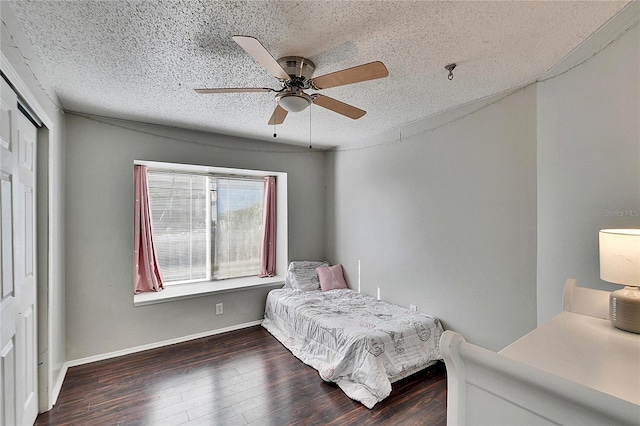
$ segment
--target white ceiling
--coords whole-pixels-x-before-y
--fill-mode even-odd
[[[168,1],[12,1],[11,7],[25,30],[65,110],[308,146],[310,138],[314,146],[330,147],[364,139],[425,117],[535,81],[624,7],[629,1],[316,1],[228,1],[190,0]],[[290,113],[273,138],[273,127],[266,124],[275,106],[273,93],[197,95],[192,89],[204,87],[280,87],[277,82],[230,38],[234,35],[250,35],[259,39],[275,58],[290,55],[309,57],[316,65],[315,76],[378,60],[385,63],[390,73],[387,78],[323,90],[324,94],[368,111],[364,117],[355,121],[316,106],[299,113]],[[444,66],[455,61],[454,79],[449,81]]]

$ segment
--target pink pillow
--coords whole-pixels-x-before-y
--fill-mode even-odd
[[[332,266],[322,266],[316,268],[320,282],[320,286],[322,291],[326,291],[334,289],[344,289],[348,288],[348,287],[343,276],[343,272],[341,264],[337,264]]]

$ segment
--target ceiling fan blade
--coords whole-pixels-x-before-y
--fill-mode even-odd
[[[369,63],[328,74],[311,79],[310,82],[313,88],[318,89],[324,89],[344,85],[371,80],[387,77],[389,73],[385,65],[379,61]]]
[[[237,35],[232,37],[234,41],[242,47],[248,54],[274,77],[281,80],[290,80],[289,76],[268,51],[255,37]]]
[[[289,112],[278,105],[277,105],[268,123],[269,125],[282,124],[288,113]]]
[[[313,103],[337,113],[345,116],[355,120],[360,118],[366,114],[366,111],[360,109],[350,105],[329,97],[319,94],[315,94],[313,97]]]
[[[196,92],[202,94],[228,93],[241,93],[262,92],[267,92],[274,91],[274,89],[268,88],[203,88],[201,89],[195,89]]]

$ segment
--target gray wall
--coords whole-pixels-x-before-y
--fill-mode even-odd
[[[438,315],[448,327],[463,334],[468,340],[490,349],[500,349],[561,311],[563,286],[567,278],[577,278],[581,286],[609,289],[617,288],[599,280],[597,231],[602,228],[621,227],[640,228],[640,137],[639,2],[634,2],[547,74],[540,82],[501,100],[486,100],[401,128],[402,134],[391,134],[327,155],[327,257],[334,262],[343,262],[351,288],[357,288],[359,277],[362,291],[374,295],[379,287],[383,298],[403,305],[416,304],[420,310]],[[473,115],[466,114],[488,104]]]
[[[366,145],[349,147],[327,156],[327,255],[331,262],[343,262],[351,288],[357,288],[359,260],[361,291],[375,296],[379,286],[382,299],[403,305],[415,304],[419,310],[439,316],[446,327],[462,333],[469,341],[494,350],[501,349],[536,326],[536,226],[536,89],[532,86],[508,96],[470,105],[403,128],[402,141],[395,135],[387,135],[388,140],[369,141]]]
[[[146,306],[134,307],[132,286],[133,268],[133,160],[145,160],[288,172],[289,234],[289,254],[291,258],[320,259],[324,257],[324,153],[315,153],[303,148],[281,146],[183,130],[144,125],[122,121],[110,121],[67,114],[66,201],[66,307],[67,359],[72,360],[210,331],[262,319],[267,289],[247,290]],[[214,304],[224,302],[224,316],[214,316]]]
[[[583,64],[538,84],[538,120],[538,257],[537,261],[538,293],[538,323],[545,322],[561,311],[562,288],[566,278],[576,278],[580,286],[613,290],[621,288],[599,280],[598,229],[627,227],[640,228],[640,71],[639,67],[640,35],[637,23],[640,3],[635,2],[604,29],[606,36],[596,36],[590,43],[593,52],[606,45],[606,48]],[[565,60],[564,68],[573,66],[581,60],[572,56]],[[623,34],[617,41],[608,44],[619,32]],[[555,73],[561,72],[561,65]]]
[[[263,149],[265,144],[180,130],[118,122],[129,130],[68,114],[66,123],[55,96],[6,2],[2,2],[2,51],[53,120],[49,151],[50,220],[49,323],[48,349],[54,385],[63,362],[252,321],[262,316],[264,291],[248,291],[134,308],[131,295],[132,161],[138,159],[289,171],[290,259],[324,258],[344,264],[348,282],[355,289],[360,259],[362,291],[375,295],[379,286],[382,298],[440,316],[448,327],[460,332],[470,341],[497,350],[535,326],[536,320],[543,321],[559,311],[562,285],[567,277],[577,277],[581,285],[600,287],[597,268],[597,230],[602,227],[640,226],[636,216],[615,213],[639,209],[640,190],[638,32],[637,26],[588,62],[559,76],[501,100],[484,101],[486,108],[466,117],[479,103],[404,127],[402,142],[387,144],[399,135],[382,135],[356,150],[326,154],[326,180],[324,154],[280,154],[237,151],[211,147],[206,144]],[[211,306],[220,301],[226,304],[223,317],[213,317]],[[639,3],[634,1],[625,15],[637,13]],[[152,134],[176,137],[165,140]]]

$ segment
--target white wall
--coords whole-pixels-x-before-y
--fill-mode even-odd
[[[38,255],[44,253],[47,259],[39,259],[38,280],[39,370],[39,409],[43,411],[50,408],[62,382],[64,371],[63,366],[66,360],[65,347],[65,329],[64,314],[65,310],[64,227],[64,174],[65,128],[64,115],[59,106],[59,101],[30,45],[7,2],[0,1],[2,70],[19,94],[45,123],[46,129],[40,129],[38,139],[38,155],[47,154],[48,158],[38,158],[39,165],[45,160],[46,176],[38,175],[38,185],[45,185],[38,188],[38,201],[41,205],[43,200],[47,200],[47,206],[38,205],[38,218],[39,226],[44,223],[46,234],[38,234]]]
[[[537,278],[538,322],[543,323],[561,311],[563,286],[566,278],[576,278],[581,286],[612,290],[619,288],[599,280],[598,229],[627,227],[640,228],[640,72],[639,65],[640,37],[638,25],[639,2],[635,2],[590,41],[556,68],[554,74],[573,66],[569,71],[538,84],[537,132],[538,136],[538,237]],[[604,47],[604,49],[581,65],[579,55],[588,57]],[[616,41],[609,44],[620,33],[624,34]]]
[[[324,259],[324,153],[301,148],[270,144],[190,131],[118,121],[87,118],[67,113],[66,204],[67,301],[66,306],[67,358],[73,360],[221,329],[262,319],[267,289],[255,289],[145,306],[133,307],[133,160],[144,160],[288,172],[289,240],[289,256],[293,259]],[[224,302],[224,315],[215,317],[214,304]]]
[[[534,86],[502,98],[498,97],[404,127],[402,140],[391,143],[377,140],[358,147],[345,147],[346,151],[329,153],[327,159],[327,256],[330,261],[343,263],[351,288],[357,289],[359,259],[361,267],[361,290],[375,296],[379,286],[382,299],[403,305],[416,304],[419,310],[438,316],[447,328],[460,332],[469,341],[494,350],[502,348],[535,327],[536,301],[535,257],[536,241],[536,99]]]

